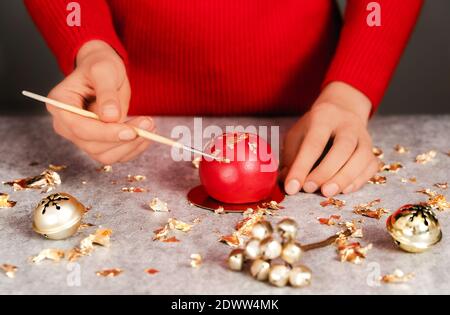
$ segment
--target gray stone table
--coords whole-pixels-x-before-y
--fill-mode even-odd
[[[91,256],[81,258],[76,265],[46,261],[38,265],[29,264],[28,258],[46,248],[69,249],[77,245],[82,238],[95,231],[95,227],[84,229],[70,239],[62,241],[48,241],[31,230],[31,211],[43,195],[38,191],[25,191],[13,192],[9,186],[0,186],[0,192],[10,193],[17,204],[13,209],[0,209],[0,264],[7,263],[18,266],[17,277],[10,279],[0,272],[0,294],[123,294],[127,293],[146,294],[297,294],[330,293],[383,294],[450,293],[450,244],[449,239],[450,219],[448,211],[438,212],[444,235],[442,242],[426,253],[408,254],[396,249],[385,229],[385,220],[365,219],[363,244],[373,243],[373,248],[361,266],[340,262],[334,246],[307,252],[302,261],[313,270],[313,284],[305,289],[284,288],[280,289],[254,280],[248,275],[229,271],[224,262],[231,248],[218,242],[218,236],[233,232],[234,224],[243,217],[239,214],[218,215],[189,205],[184,197],[189,189],[199,184],[197,170],[188,162],[172,162],[169,147],[155,145],[135,161],[115,166],[112,173],[99,173],[95,171],[97,165],[73,146],[53,133],[50,118],[41,116],[19,117],[2,116],[0,120],[0,182],[38,174],[50,163],[68,165],[67,169],[60,172],[63,183],[57,190],[73,194],[92,209],[87,215],[85,221],[113,230],[112,246],[108,248],[99,247]],[[346,220],[362,218],[352,212],[352,206],[378,198],[382,199],[381,206],[393,210],[404,204],[426,200],[426,196],[416,193],[420,188],[433,188],[433,183],[450,181],[450,157],[446,154],[450,149],[450,116],[406,116],[402,117],[377,117],[369,125],[376,145],[385,150],[384,162],[400,162],[405,166],[397,173],[387,173],[388,181],[387,185],[367,185],[361,190],[350,195],[338,197],[348,202],[341,211],[331,207],[322,208],[319,203],[323,200],[322,196],[301,193],[285,199],[280,216],[289,216],[298,220],[301,230],[299,240],[304,243],[320,240],[337,232],[339,227],[320,225],[316,219],[338,213]],[[164,224],[170,216],[187,222],[201,218],[190,232],[176,234],[181,243],[152,242],[153,231]],[[205,118],[202,126],[214,124],[219,126],[234,125],[280,126],[283,133],[294,120],[285,118]],[[416,274],[416,278],[405,284],[380,285],[374,280],[381,274],[389,273],[397,268]],[[126,185],[125,179],[128,174],[147,175],[147,181],[139,184],[149,189],[146,193],[133,194],[121,192],[121,187]],[[156,118],[160,134],[169,135],[175,125],[193,126],[193,118]],[[152,213],[145,204],[155,196],[169,203],[170,213]],[[428,165],[414,164],[415,155],[433,149],[438,151],[436,159]],[[94,273],[103,268],[121,268],[125,272],[116,278],[99,278]],[[205,261],[200,269],[192,269],[189,256],[199,252]],[[412,149],[409,153],[401,155],[392,150],[397,143]],[[79,273],[80,285],[71,287],[73,272]],[[401,178],[417,177],[417,183],[402,183]],[[158,269],[160,273],[150,276],[143,271],[148,268]],[[268,217],[273,223],[280,217]],[[31,161],[38,161],[38,165],[30,166]]]

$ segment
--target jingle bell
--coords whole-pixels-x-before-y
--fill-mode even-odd
[[[311,271],[308,267],[304,266],[297,266],[292,269],[289,273],[289,284],[294,287],[303,287],[309,285],[311,282],[312,275]]]
[[[261,251],[260,240],[256,239],[257,238],[252,238],[246,243],[244,251],[245,255],[246,258],[249,259],[253,260],[259,258],[261,255]]]
[[[260,246],[261,252],[263,259],[270,260],[278,258],[281,254],[282,248],[281,244],[278,241],[271,237],[268,237],[261,241]]]
[[[86,210],[85,206],[79,202],[76,198],[66,193],[55,193],[41,200],[34,210],[33,217],[33,228],[35,232],[42,235],[47,238],[55,240],[59,240],[67,238],[75,234],[78,230],[82,220],[82,218]]]
[[[285,244],[283,247],[281,254],[281,258],[286,262],[292,265],[300,260],[302,254],[302,250],[300,244],[292,241],[290,242]]]
[[[244,262],[244,250],[240,249],[235,249],[229,254],[228,261],[228,265],[231,270],[238,271],[242,271]]]
[[[261,259],[254,260],[250,268],[250,272],[253,277],[257,280],[261,281],[265,281],[268,279],[269,275],[270,267],[270,263]]]
[[[297,223],[295,220],[288,218],[282,220],[278,223],[276,227],[276,231],[280,234],[284,241],[289,241],[295,239],[297,235],[298,227]]]
[[[269,282],[273,285],[278,287],[282,287],[286,285],[288,282],[289,278],[290,268],[284,265],[272,265],[270,269],[269,276]]]
[[[386,226],[389,233],[400,248],[405,251],[415,253],[421,253],[440,241],[442,237],[441,229],[437,218],[435,214],[429,206],[420,204],[415,205],[409,204],[403,206],[390,216],[387,220]]]
[[[264,221],[256,223],[252,229],[252,236],[257,239],[262,240],[272,235],[273,231],[272,225],[268,221]]]

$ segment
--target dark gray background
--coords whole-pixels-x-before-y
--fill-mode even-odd
[[[450,113],[450,0],[428,0],[425,4],[418,24],[379,111],[381,114],[437,113]],[[22,89],[27,89],[45,94],[61,79],[61,75],[51,54],[33,24],[20,0],[1,0],[0,6],[0,113],[30,113],[38,111],[42,111],[43,107],[24,100],[20,93]]]

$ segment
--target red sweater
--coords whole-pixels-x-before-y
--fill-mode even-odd
[[[55,55],[64,73],[68,74],[73,70],[75,57],[79,48],[87,41],[97,39],[107,42],[125,59],[132,88],[130,115],[143,114],[191,115],[281,114],[300,113],[308,109],[323,86],[332,81],[343,81],[357,88],[370,98],[375,109],[380,101],[406,44],[420,10],[422,0],[377,0],[381,7],[381,27],[369,27],[366,21],[368,0],[348,0],[343,22],[334,1],[322,0],[77,0],[81,7],[81,27],[69,27],[66,21],[68,0],[24,0],[29,11]]]

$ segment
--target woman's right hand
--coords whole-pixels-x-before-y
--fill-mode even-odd
[[[96,40],[85,43],[78,52],[75,70],[53,89],[47,97],[72,105],[92,111],[100,117],[100,121],[84,117],[59,109],[47,104],[47,108],[53,117],[53,125],[56,133],[69,140],[95,160],[105,165],[120,162],[125,162],[134,158],[147,149],[150,142],[138,136],[132,127],[138,127],[152,132],[155,127],[153,121],[150,117],[139,117],[127,120],[127,116],[131,92],[125,66],[119,55],[107,44],[101,41]]]

